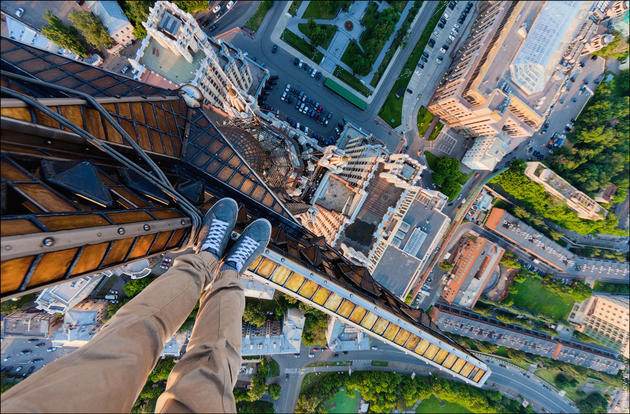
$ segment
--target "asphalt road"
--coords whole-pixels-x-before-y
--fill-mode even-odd
[[[336,358],[333,351],[326,350],[314,353],[316,358],[307,358],[311,348],[303,346],[299,359],[291,355],[274,356],[281,368],[280,383],[282,387],[281,397],[275,403],[275,412],[293,412],[298,398],[301,384],[305,375],[312,372],[348,371],[349,366],[306,367],[309,363],[320,362],[353,361],[352,370],[371,369],[386,370],[409,373],[414,372],[420,375],[440,375],[439,371],[415,358],[386,345],[375,342],[378,350],[352,351],[345,354],[339,352]],[[525,373],[517,367],[507,364],[503,367],[496,360],[489,358],[483,360],[491,367],[492,374],[484,387],[495,389],[497,385],[504,389],[508,389],[514,394],[519,394],[539,407],[544,407],[550,412],[578,412],[571,404],[543,381],[531,374]],[[370,362],[374,360],[387,361],[391,364],[387,367],[372,367]],[[444,374],[445,378],[453,379],[450,375]]]

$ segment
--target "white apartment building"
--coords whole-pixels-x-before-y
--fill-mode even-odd
[[[204,102],[222,111],[229,117],[248,117],[253,115],[256,103],[255,96],[260,88],[268,76],[268,72],[247,58],[243,53],[226,42],[209,38],[201,29],[192,15],[181,10],[174,4],[167,1],[157,1],[150,11],[149,17],[143,24],[148,32],[134,59],[129,60],[137,72],[135,76],[139,80],[162,87],[174,89],[187,84],[197,87],[203,96]],[[256,71],[256,79],[263,82],[254,82],[254,71]]]
[[[283,322],[267,320],[264,325],[258,328],[243,322],[241,356],[267,355],[295,353],[299,353],[302,340],[302,332],[304,327],[305,317],[297,308],[291,308],[286,311]]]
[[[477,137],[472,147],[465,154],[461,161],[463,165],[473,170],[485,170],[489,171],[493,170],[496,166],[507,153],[509,144],[509,137],[502,133],[502,134],[479,137]]]
[[[89,295],[98,284],[104,276],[100,274],[85,276],[85,277],[44,289],[40,294],[35,301],[37,309],[43,310],[51,314],[60,313],[64,314],[70,309],[89,296]]]
[[[368,350],[370,347],[370,338],[358,328],[344,324],[335,317],[329,317],[326,335],[327,343],[330,349],[336,352],[345,351]]]
[[[88,1],[87,4],[94,15],[98,16],[112,38],[120,45],[125,47],[130,45],[136,38],[133,32],[133,27],[116,1]]]

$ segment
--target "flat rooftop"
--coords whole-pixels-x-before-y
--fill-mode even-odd
[[[547,334],[524,328],[518,325],[507,324],[492,318],[462,309],[441,304],[435,307],[438,312],[434,320],[439,329],[443,331],[504,346],[582,366],[614,375],[623,367],[623,363],[615,358],[614,352],[603,347],[589,345],[554,338]]]
[[[194,63],[190,63],[182,56],[174,54],[171,50],[160,45],[155,39],[151,37],[143,55],[139,61],[145,68],[160,75],[178,85],[189,83],[193,80],[201,63],[205,58],[205,54],[200,51],[196,53],[192,53]]]
[[[372,273],[372,277],[384,287],[397,296],[401,296],[409,283],[412,276],[420,265],[421,261],[414,256],[405,253],[401,250],[395,247],[390,245],[386,249],[382,257],[377,266]]]
[[[330,174],[324,183],[320,184],[322,186],[319,197],[312,201],[313,202],[329,210],[338,212],[339,213],[344,213],[347,205],[354,197],[356,193],[344,181],[333,174]]]
[[[502,209],[494,208],[491,212],[486,222],[486,226],[542,260],[569,274],[578,275],[593,278],[597,277],[609,280],[628,280],[630,263],[608,260],[580,257],[554,242],[533,228]]]

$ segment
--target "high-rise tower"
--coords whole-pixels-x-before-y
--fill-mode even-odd
[[[188,245],[199,226],[202,213],[221,197],[231,196],[240,204],[237,232],[256,217],[266,217],[274,226],[269,248],[248,270],[256,279],[298,299],[382,341],[474,385],[481,386],[490,374],[488,366],[437,330],[426,314],[410,307],[374,281],[367,269],[352,264],[333,248],[301,226],[283,204],[213,124],[196,102],[194,90],[169,91],[151,86],[3,38],[1,39],[2,103],[2,173],[2,274],[1,291],[4,299],[12,297]]]

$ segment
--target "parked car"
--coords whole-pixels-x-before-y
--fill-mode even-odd
[[[226,6],[226,9],[229,10],[234,6],[235,2],[233,1],[229,1]]]
[[[54,352],[56,349],[56,347],[51,347],[47,349],[47,352]]]
[[[274,44],[272,47],[272,53],[276,53],[278,48],[278,46]]]
[[[34,363],[38,363],[43,361],[43,359],[41,358],[38,358],[34,359],[30,362]]]
[[[125,74],[129,69],[129,65],[124,66],[121,70],[121,74]]]
[[[18,8],[15,13],[15,15],[19,18],[21,18],[22,17],[24,13],[24,9],[22,8]]]
[[[437,56],[436,61],[437,63],[441,63],[443,61],[443,57],[444,56],[441,55]]]
[[[432,38],[430,38],[428,42],[428,46],[431,48],[433,48],[435,44],[435,40]]]
[[[217,29],[217,25],[215,24],[214,24],[208,28],[208,31],[211,32],[215,31]]]
[[[20,352],[20,355],[28,355],[32,353],[32,351],[28,349],[25,349]]]
[[[220,4],[217,4],[212,10],[212,12],[216,14],[217,13],[221,10],[221,8]]]

